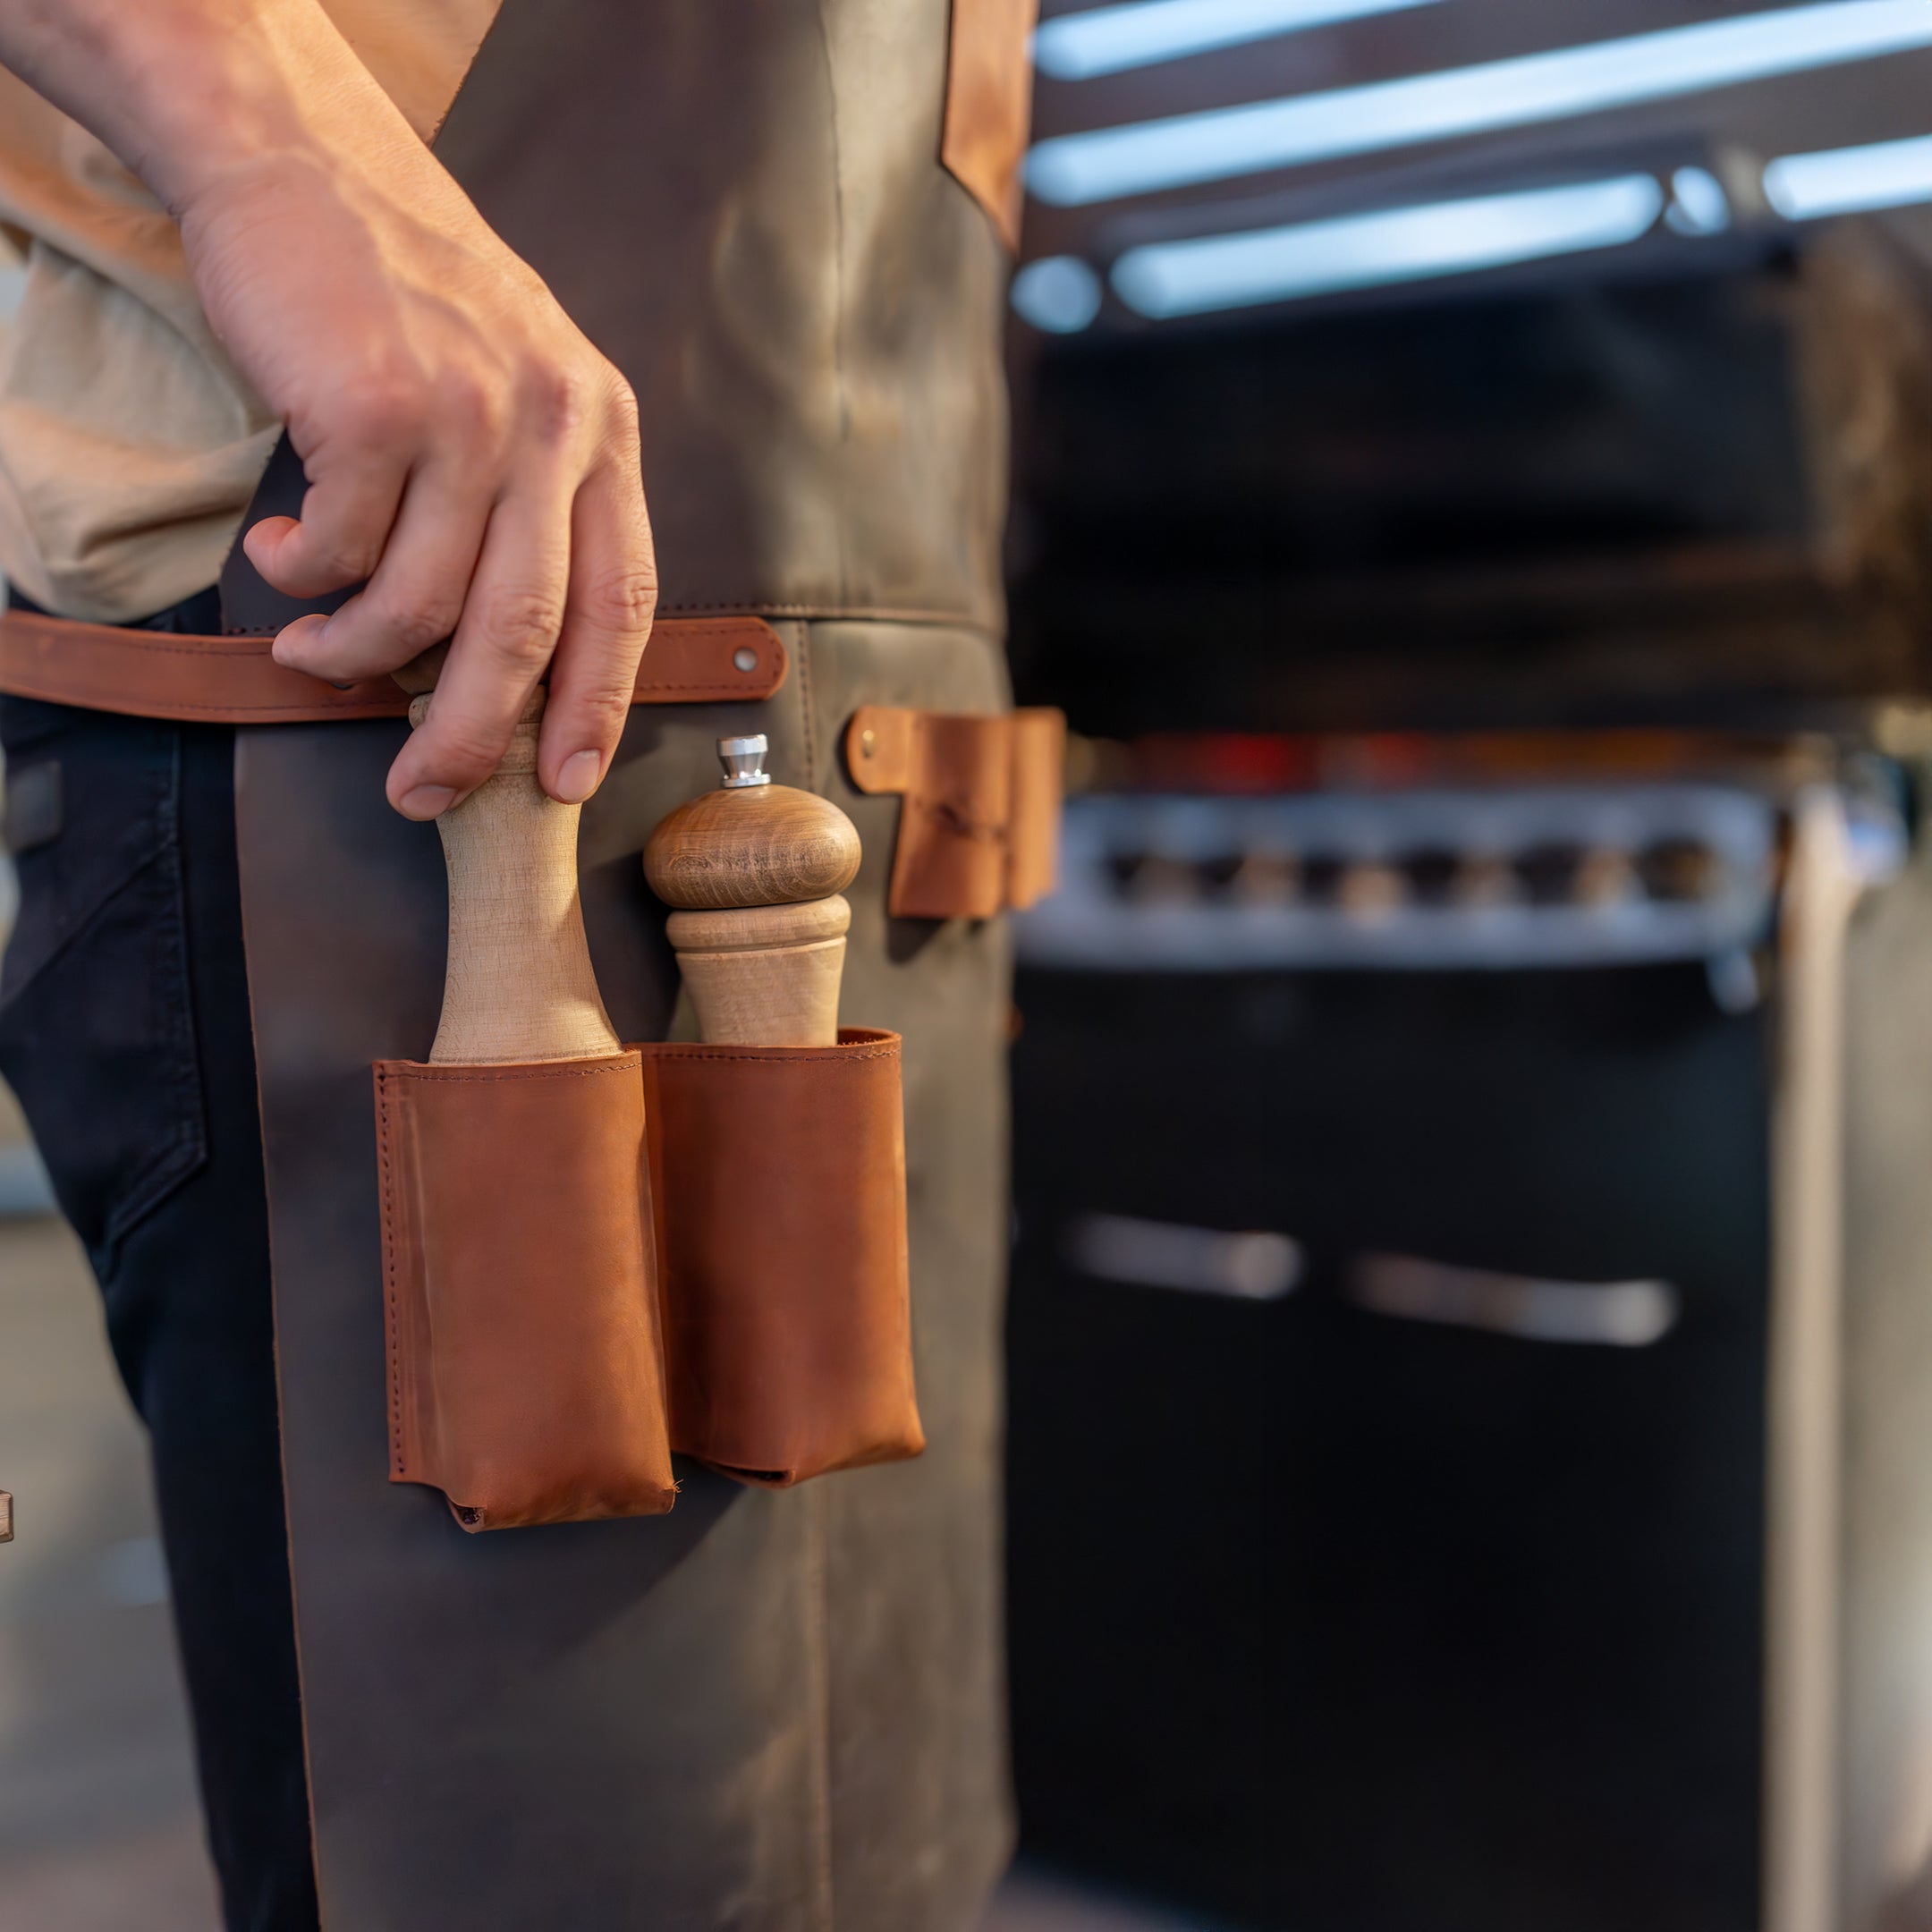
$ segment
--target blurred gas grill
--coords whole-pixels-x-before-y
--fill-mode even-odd
[[[1194,1919],[1289,1932],[1892,1932],[1932,1922],[1932,877],[1919,830],[1932,694],[1932,300],[1925,214],[1836,225],[1812,217],[1877,157],[1932,200],[1932,154],[1872,147],[1924,134],[1932,22],[1908,8],[1558,1],[1123,8],[1050,4],[1028,254],[1015,292],[1016,489],[1009,580],[1019,695],[1066,708],[1080,751],[1060,892],[1019,921],[1010,1492],[1013,1729],[1023,1842],[1036,1854],[1174,1897]],[[1831,35],[1852,19],[1904,37],[1885,58],[1837,65]],[[1713,92],[1670,92],[1689,48]],[[1529,107],[1559,72],[1569,114]]]
[[[1080,751],[1059,892],[1020,919],[1009,1512],[1014,1743],[1026,1845],[1265,1932],[1889,1932],[1932,1906],[1932,1832],[1911,1822],[1916,1764],[1932,1750],[1932,1682],[1916,1632],[1932,1624],[1932,875],[1918,845],[1932,675],[1932,328],[1909,269],[1851,242],[1733,256],[1723,271],[1578,281],[1363,314],[1090,334],[1039,353],[1022,422],[1014,614],[1021,693],[1069,708]]]
[[[1019,923],[1020,958],[1026,966],[1122,972],[1287,970],[1312,967],[1558,967],[1707,958],[1752,947],[1767,936],[1775,878],[1775,807],[1768,798],[1716,786],[1676,785],[1241,799],[1126,795],[1075,798],[1067,813],[1060,890]]]
[[[1932,1613],[1932,1310],[1919,1287],[1932,1233],[1932,871],[1911,856],[1911,775],[1882,758],[1814,751],[1743,777],[1252,796],[1107,792],[1072,801],[1063,889],[1021,921],[1009,1506],[1014,1739],[1025,1841],[1033,1852],[1272,1932],[1484,1932],[1519,1923],[1579,1932],[1765,1932],[1793,1847],[1836,1846],[1848,1914],[1817,1929],[1870,1928],[1894,1877],[1857,1806],[1891,1817],[1932,1720],[1915,1631]],[[1841,1757],[1790,1801],[1808,1682],[1845,1715]],[[1811,1547],[1797,1582],[1777,1526],[1817,1506],[1852,1528]],[[1792,1601],[1809,1588],[1860,1643],[1835,1664]],[[1820,978],[1846,987],[1849,1049],[1807,1021]],[[1862,1165],[1853,1222],[1818,1194],[1843,1157]],[[1830,1350],[1790,1339],[1799,1308],[1821,1310]],[[1792,1378],[1820,1428],[1793,1429]],[[1851,1156],[1834,1140],[1843,1079]],[[1829,909],[1864,901],[1848,931]]]

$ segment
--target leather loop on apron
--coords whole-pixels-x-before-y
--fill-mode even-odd
[[[1005,909],[1024,909],[1049,892],[1055,882],[1065,730],[1063,714],[1038,707],[991,717],[950,716],[901,708],[866,706],[855,712],[845,731],[845,758],[852,783],[861,792],[903,794],[888,904],[894,917],[987,919]]]

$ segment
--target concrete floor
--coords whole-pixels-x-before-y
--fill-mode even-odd
[[[16,1496],[17,1540],[0,1549],[0,1932],[215,1932],[219,1921],[196,1808],[192,1771],[139,1428],[111,1370],[91,1278],[76,1242],[55,1218],[0,1216],[0,1485]],[[983,1932],[1198,1932],[1198,1928],[1089,1896],[1042,1877],[1016,1876],[1002,1893]],[[18,1118],[0,1088],[0,1153],[21,1145]]]

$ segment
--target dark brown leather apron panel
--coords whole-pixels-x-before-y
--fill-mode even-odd
[[[839,762],[842,724],[861,702],[992,713],[1006,703],[996,628],[1006,443],[998,343],[1006,260],[984,213],[940,165],[949,0],[746,0],[674,6],[507,0],[438,143],[438,154],[637,387],[666,611],[760,610],[780,620],[792,674],[767,702],[634,710],[613,772],[584,812],[580,858],[587,928],[610,1015],[624,1039],[662,1038],[676,1006],[677,977],[638,853],[662,813],[716,781],[715,737],[764,730],[775,776],[837,796],[867,840],[846,962],[844,1021],[902,1031],[914,1343],[928,1450],[917,1462],[834,1475],[786,1492],[748,1491],[689,1464],[669,1517],[466,1537],[434,1494],[388,1483],[370,1061],[425,1053],[439,1001],[445,890],[435,834],[389,814],[381,784],[401,727],[382,722],[243,730],[238,753],[239,841],[269,1183],[289,1513],[320,1882],[329,1932],[968,1932],[1009,1845],[998,1632],[998,1352],[1004,1235],[1006,942],[999,924],[892,922],[885,909],[898,801],[854,793]],[[943,615],[977,627],[789,621],[826,614]]]
[[[423,1055],[435,1028],[444,955],[445,883],[436,835],[388,811],[381,784],[402,728],[386,722],[251,728],[238,733],[237,826],[269,1185],[287,1493],[320,1883],[329,1932],[733,1928],[733,1932],[966,1932],[1008,1843],[998,1658],[997,1366],[1004,1164],[1002,1030],[1007,1004],[1005,939],[998,926],[895,924],[884,912],[894,800],[858,796],[837,767],[839,724],[860,701],[995,710],[1004,701],[998,657],[980,638],[916,626],[785,624],[795,674],[767,704],[634,711],[613,774],[585,812],[581,856],[587,924],[608,1008],[624,1038],[663,1037],[674,1007],[676,976],[637,854],[659,815],[714,780],[713,739],[726,729],[767,732],[775,776],[831,792],[859,822],[868,856],[854,886],[843,1017],[903,1030],[914,1335],[929,1448],[917,1462],[836,1475],[782,1494],[743,1489],[689,1463],[669,1517],[466,1537],[433,1492],[389,1484],[370,1061]]]
[[[987,216],[939,163],[947,76],[948,0],[731,0],[725,4],[640,5],[637,0],[508,0],[438,140],[437,152],[499,232],[538,268],[585,332],[623,369],[640,395],[646,474],[667,610],[947,615],[990,624],[999,622],[997,552],[1005,488],[1004,402],[997,326],[1008,261]]]
[[[380,1336],[368,1063],[424,1053],[440,996],[445,889],[436,841],[387,810],[380,786],[399,732],[380,724],[244,731],[238,758],[238,829],[270,1196],[287,1492],[321,1888],[331,1932],[429,1932],[432,1927],[707,1923],[719,1898],[779,1900],[796,1894],[813,1863],[806,1809],[789,1792],[809,1777],[807,1627],[793,1580],[808,1569],[804,1524],[717,1478],[690,1480],[674,1518],[467,1538],[435,1494],[387,1484],[381,1461]],[[801,1924],[771,1906],[743,1923],[776,1928]]]

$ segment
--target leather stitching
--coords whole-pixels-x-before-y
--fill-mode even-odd
[[[818,785],[816,724],[810,679],[810,641],[809,626],[801,626],[796,652],[799,673],[801,702],[804,730],[807,789],[816,791]]]
[[[475,1069],[460,1071],[427,1063],[397,1063],[403,1078],[445,1083],[507,1083],[528,1080],[591,1078],[635,1071],[641,1061],[635,1052],[591,1063],[564,1063],[510,1065],[492,1073]]]
[[[271,641],[266,633],[250,633],[231,646],[225,639],[209,638],[204,641],[174,643],[151,641],[165,634],[151,632],[128,632],[127,649],[143,656],[170,655],[199,658],[231,658],[245,661],[266,661],[282,674],[306,675],[275,662],[261,646]],[[697,643],[720,643],[733,637],[754,639],[762,643],[767,641],[767,629],[761,623],[733,631],[721,629]],[[123,647],[117,643],[110,647],[118,650]],[[72,642],[61,648],[72,648]]]
[[[766,691],[749,691],[741,684],[724,684],[715,678],[687,678],[682,682],[653,677],[647,684],[640,684],[631,703],[650,703],[644,691],[703,691],[707,697],[762,699]],[[246,707],[252,711],[316,711],[324,708],[351,712],[370,705],[388,705],[392,700],[386,691],[380,698],[359,698],[351,691],[336,691],[326,698],[318,691],[314,696],[286,703],[250,703]],[[176,711],[232,711],[233,705],[196,705],[185,699],[170,700]],[[248,660],[256,653],[181,651],[182,657],[218,655]],[[394,699],[400,717],[410,710],[409,692],[399,689]],[[38,698],[40,692],[20,686],[9,686],[21,698]],[[72,703],[72,698],[50,698],[47,703]],[[770,667],[759,665],[759,672]]]
[[[236,633],[167,642],[168,633],[118,631],[113,639],[68,635],[50,627],[69,621],[14,617],[14,633],[30,640],[24,655],[32,660],[6,671],[4,648],[0,647],[0,689],[52,702],[74,703],[72,687],[63,682],[56,665],[64,654],[81,663],[93,652],[98,675],[102,652],[111,670],[116,658],[188,660],[219,668],[260,665],[268,678],[301,675],[272,662],[265,633]],[[708,626],[704,635],[679,641],[686,648],[714,656],[750,645],[758,662],[741,680],[709,675],[659,678],[646,669],[632,695],[632,704],[668,701],[722,702],[757,701],[772,695],[774,677],[783,678],[784,644],[762,618],[744,613],[742,623],[693,619]],[[144,712],[139,693],[122,695],[133,714],[235,722],[267,721],[287,714],[316,718],[404,716],[410,700],[399,691],[392,697],[381,680],[360,680],[353,689],[341,691],[317,679],[314,690],[300,698],[242,698],[223,702],[204,702],[160,692],[148,700],[157,708]],[[95,704],[87,708],[118,710],[122,705]],[[76,624],[80,632],[112,628]]]
[[[835,1048],[808,1049],[795,1052],[769,1051],[758,1054],[735,1054],[708,1050],[688,1050],[682,1043],[657,1043],[651,1050],[653,1056],[713,1061],[732,1061],[758,1064],[785,1063],[811,1063],[813,1053],[829,1055],[838,1054]],[[821,1063],[831,1070],[843,1063],[896,1058],[897,1048],[871,1048],[839,1055]]]
[[[398,1214],[390,1154],[388,1073],[383,1063],[377,1063],[378,1148],[381,1181],[381,1207],[386,1300],[389,1322],[387,1339],[390,1388],[390,1429],[393,1475],[404,1478],[408,1472],[402,1441],[397,1273],[395,1260],[396,1239],[392,1232]]]
[[[785,1048],[773,1047],[746,1052],[735,1052],[695,1042],[647,1042],[637,1050],[645,1057],[737,1062],[748,1063],[818,1063],[833,1069],[843,1063],[898,1058],[901,1051],[899,1041],[875,1043],[840,1043],[826,1047]]]
[[[805,1530],[808,1543],[804,1584],[805,1637],[812,1729],[816,1733],[812,1783],[814,1858],[818,1932],[835,1932],[835,1869],[833,1804],[832,1696],[831,1692],[828,1500],[822,1487],[808,1493]]]
[[[320,698],[279,703],[251,701],[242,704],[203,704],[168,699],[165,712],[132,711],[125,715],[166,717],[209,716],[220,720],[244,724],[283,713],[325,714],[352,719],[402,717],[407,715],[408,698],[399,693],[400,702],[393,706],[385,699],[344,699],[337,704]],[[702,682],[681,684],[657,683],[632,697],[633,706],[649,705],[655,693],[675,692],[699,701],[733,702],[760,702],[769,693]],[[0,690],[20,697],[73,705],[73,698],[48,688],[30,688],[24,681],[18,684],[0,683]],[[78,708],[107,711],[106,706],[95,705]]]
[[[760,603],[748,607],[741,600],[722,600],[716,602],[682,602],[659,605],[659,616],[711,613],[829,622],[886,622],[970,631],[996,640],[1003,633],[983,617],[963,613],[892,606],[840,606],[808,602],[788,603],[778,602]]]

